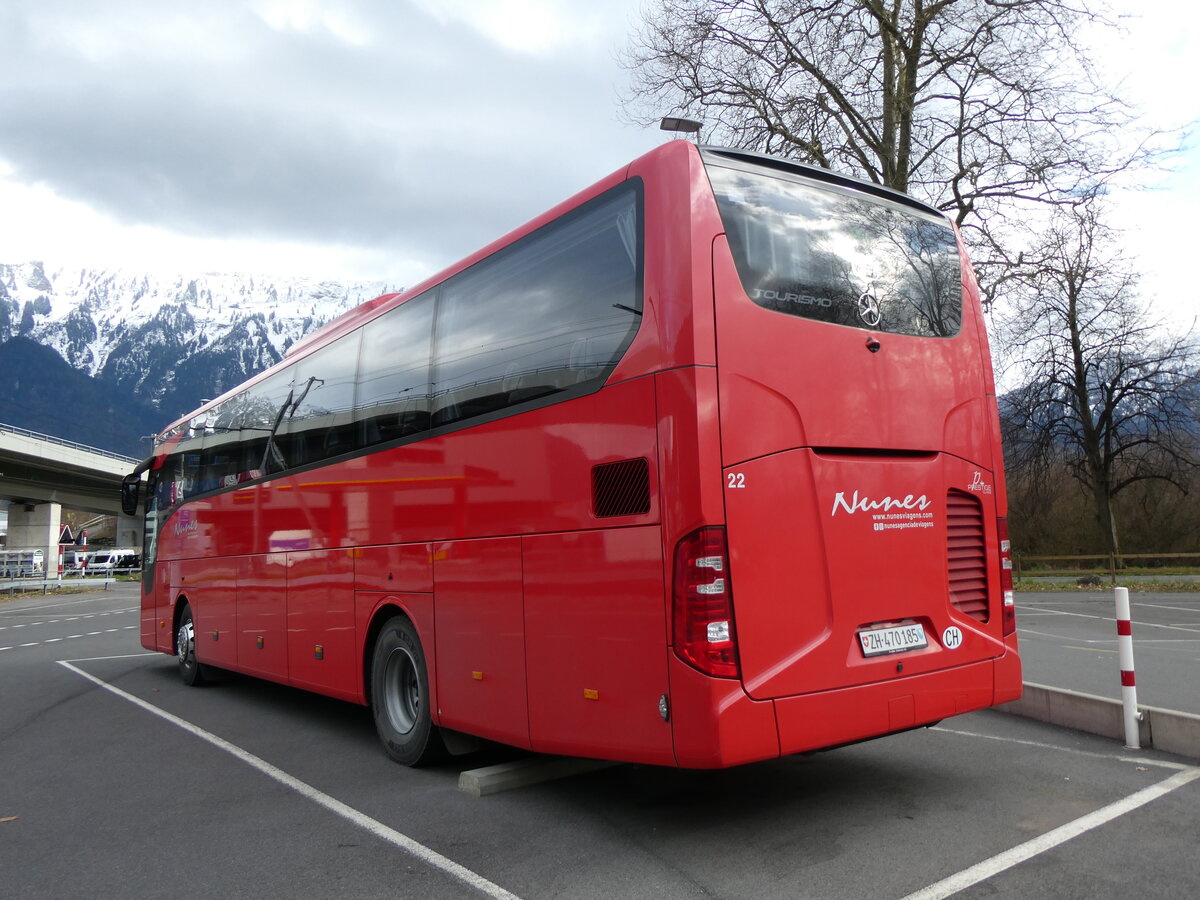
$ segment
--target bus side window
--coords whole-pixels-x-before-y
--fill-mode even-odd
[[[369,446],[422,433],[430,427],[429,404],[429,374],[434,302],[434,293],[412,299],[365,326],[355,401],[360,446]]]
[[[280,448],[275,444],[273,430],[279,420],[281,408],[291,393],[292,369],[284,369],[248,389],[241,396],[241,415],[239,421],[239,439],[243,447],[254,447],[255,454],[244,453],[242,464],[247,467],[245,475],[253,478],[287,469],[287,461]],[[264,459],[267,465],[264,469]]]
[[[479,416],[566,390],[599,384],[616,363],[638,327],[641,302],[637,187],[624,185],[582,207],[578,213],[552,223],[459,274],[444,284],[438,306],[434,375],[434,426]]]
[[[293,367],[290,381],[293,398],[279,430],[287,449],[285,455],[291,467],[317,462],[358,449],[357,430],[354,420],[355,386],[362,330],[344,336],[332,344],[301,360]]]

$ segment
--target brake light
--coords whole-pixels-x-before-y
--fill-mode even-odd
[[[724,527],[710,526],[694,531],[679,542],[675,552],[673,595],[673,644],[675,652],[682,660],[708,675],[731,678],[739,678],[726,535]]]
[[[1006,636],[1016,632],[1015,607],[1015,599],[1013,579],[1013,565],[1007,520],[1003,517],[997,520],[999,543],[999,551],[1001,568],[1000,581],[1002,596],[1002,634]]]

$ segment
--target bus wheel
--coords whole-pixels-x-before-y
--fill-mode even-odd
[[[180,674],[184,683],[190,686],[199,686],[206,682],[204,667],[198,662],[195,651],[195,631],[193,617],[189,606],[185,606],[180,619],[179,627],[176,634],[176,653]]]
[[[429,683],[423,650],[414,628],[406,618],[398,616],[388,621],[381,630],[376,641],[372,660],[371,681],[372,709],[377,730],[386,752],[393,760],[408,766],[424,765],[444,758],[445,752],[438,729],[433,725],[429,705]]]

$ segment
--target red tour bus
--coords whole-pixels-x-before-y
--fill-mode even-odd
[[[899,193],[780,159],[677,141],[666,144],[421,285],[362,304],[291,348],[282,362],[168,427],[123,492],[135,504],[147,469],[141,644],[175,656],[189,685],[225,668],[370,706],[388,755],[414,765],[487,739],[542,752],[696,768],[724,767],[877,737],[1017,698],[1021,694],[996,398],[977,286],[954,229],[942,214]]]

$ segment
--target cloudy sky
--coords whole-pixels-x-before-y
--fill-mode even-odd
[[[642,0],[4,0],[0,16],[0,262],[77,263],[175,271],[235,271],[415,282],[662,142],[663,133],[622,124],[617,107],[626,75],[616,63]],[[1155,0],[1140,11],[1138,0],[1117,0],[1117,7],[1142,14],[1123,39],[1102,48],[1102,62],[1164,127],[1200,121],[1196,60],[1200,58],[1200,14],[1193,0]],[[1157,291],[1180,282],[1162,277],[1192,254],[1193,211],[1200,202],[1199,134],[1172,174],[1150,191],[1123,200],[1132,242]],[[1194,279],[1184,279],[1194,304]]]

